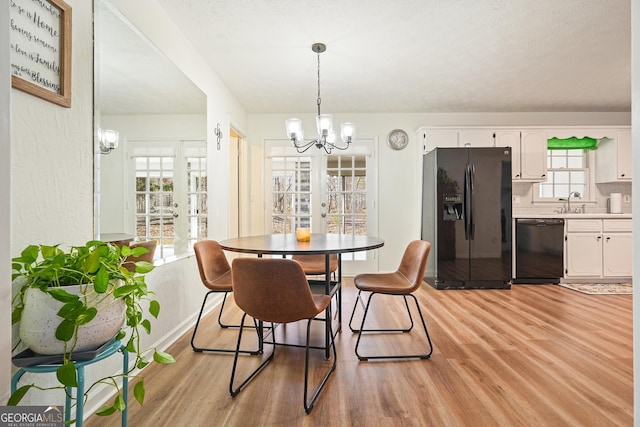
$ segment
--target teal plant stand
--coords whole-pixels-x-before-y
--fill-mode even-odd
[[[78,385],[76,393],[75,427],[83,427],[84,407],[84,382],[85,378],[84,371],[85,366],[95,363],[107,358],[120,351],[123,357],[123,373],[127,373],[129,364],[128,357],[128,352],[123,344],[119,341],[115,341],[106,347],[95,357],[89,360],[75,361]],[[42,364],[38,365],[26,366],[19,369],[12,378],[11,387],[11,393],[15,392],[17,388],[18,382],[25,373],[54,373],[61,364]],[[125,404],[125,408],[122,412],[121,419],[121,423],[122,427],[127,427],[128,397],[128,376],[123,376],[122,391]],[[72,387],[66,387],[65,412],[65,425],[69,425],[71,418],[71,403]]]

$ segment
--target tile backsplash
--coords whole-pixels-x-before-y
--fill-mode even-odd
[[[585,201],[578,199],[572,198],[571,203],[572,207],[583,207],[587,213],[607,213],[607,201],[611,193],[621,193],[623,196],[622,209],[623,213],[631,213],[632,209],[631,197],[632,183],[607,183],[607,184],[595,184],[595,193],[592,197],[592,201]],[[514,182],[512,187],[513,203],[513,214],[549,214],[553,213],[564,206],[566,209],[566,202],[533,202],[533,195],[534,187],[533,183],[523,182]]]

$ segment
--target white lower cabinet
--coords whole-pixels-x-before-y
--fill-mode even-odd
[[[599,233],[567,233],[565,245],[566,260],[565,267],[565,277],[569,278],[576,277],[582,277],[599,278],[602,274],[602,263],[603,259],[602,252],[602,235]]]
[[[572,279],[581,278],[588,279],[607,279],[630,278],[632,274],[632,230],[631,220],[625,219],[571,219],[566,221],[565,254],[565,279]]]

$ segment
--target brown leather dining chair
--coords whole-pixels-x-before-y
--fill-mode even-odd
[[[336,366],[336,350],[331,327],[331,322],[327,320],[329,328],[333,360],[323,378],[310,399],[308,398],[309,378],[310,328],[312,320],[327,308],[331,300],[329,295],[312,293],[302,267],[294,260],[278,258],[238,258],[233,260],[232,274],[235,302],[244,312],[240,327],[229,387],[230,395],[234,397],[273,359],[277,345],[272,333],[272,341],[263,343],[272,345],[273,349],[270,355],[264,358],[258,367],[235,388],[235,376],[246,316],[250,316],[259,321],[271,323],[271,331],[275,331],[275,324],[284,324],[307,319],[305,354],[304,393],[303,402],[306,414],[311,411],[318,396]]]
[[[137,257],[131,256],[126,257],[122,265],[124,267],[131,272],[135,272],[135,262],[141,261],[145,261],[153,263],[154,256],[157,245],[157,240],[147,240],[145,241],[140,241],[129,244],[129,246],[132,250],[138,247],[144,247],[147,251],[147,252]]]
[[[326,272],[326,257],[322,254],[317,255],[293,255],[292,259],[300,263],[306,275],[324,275]],[[330,273],[336,273],[338,266],[338,258],[337,254],[329,254],[330,268]]]
[[[222,328],[236,328],[240,325],[226,324],[222,322],[222,317],[228,293],[233,292],[231,268],[225,255],[224,251],[217,241],[213,240],[204,240],[194,243],[194,250],[201,280],[203,284],[208,290],[204,298],[194,329],[191,340],[191,345],[194,352],[217,352],[234,353],[235,349],[215,348],[205,348],[196,346],[195,340],[207,299],[212,293],[224,293],[223,299],[218,316],[218,325]],[[243,351],[244,353],[259,354],[258,350],[254,351]]]
[[[428,359],[432,353],[433,347],[419,303],[413,294],[422,284],[427,261],[431,248],[431,243],[421,240],[416,240],[409,243],[405,251],[397,271],[390,273],[381,273],[359,274],[354,277],[354,285],[359,290],[349,323],[350,329],[358,334],[355,348],[355,352],[359,360],[378,359],[394,359],[413,358]],[[429,348],[428,352],[419,354],[362,355],[358,351],[363,332],[410,332],[414,325],[407,298],[412,298],[415,303],[426,337]],[[402,296],[408,313],[410,324],[409,328],[391,329],[365,329],[365,324],[373,296],[378,294],[394,296]],[[352,326],[355,312],[359,301],[363,301],[362,296],[363,291],[369,293],[365,306],[360,328],[356,329]]]

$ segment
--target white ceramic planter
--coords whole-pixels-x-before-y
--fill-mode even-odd
[[[46,293],[34,288],[29,288],[25,294],[25,305],[20,324],[19,332],[22,342],[29,348],[36,353],[45,355],[60,354],[64,353],[64,342],[55,338],[55,331],[62,319],[57,314],[63,304]],[[124,323],[125,305],[122,300],[116,300],[111,297],[104,299],[104,295],[90,293],[94,290],[90,286],[88,295],[95,300],[92,305],[98,307],[98,313],[92,321],[78,329],[78,343],[73,351],[76,353],[95,349],[110,340],[121,328]],[[87,285],[65,286],[64,291],[74,294],[87,291]]]

